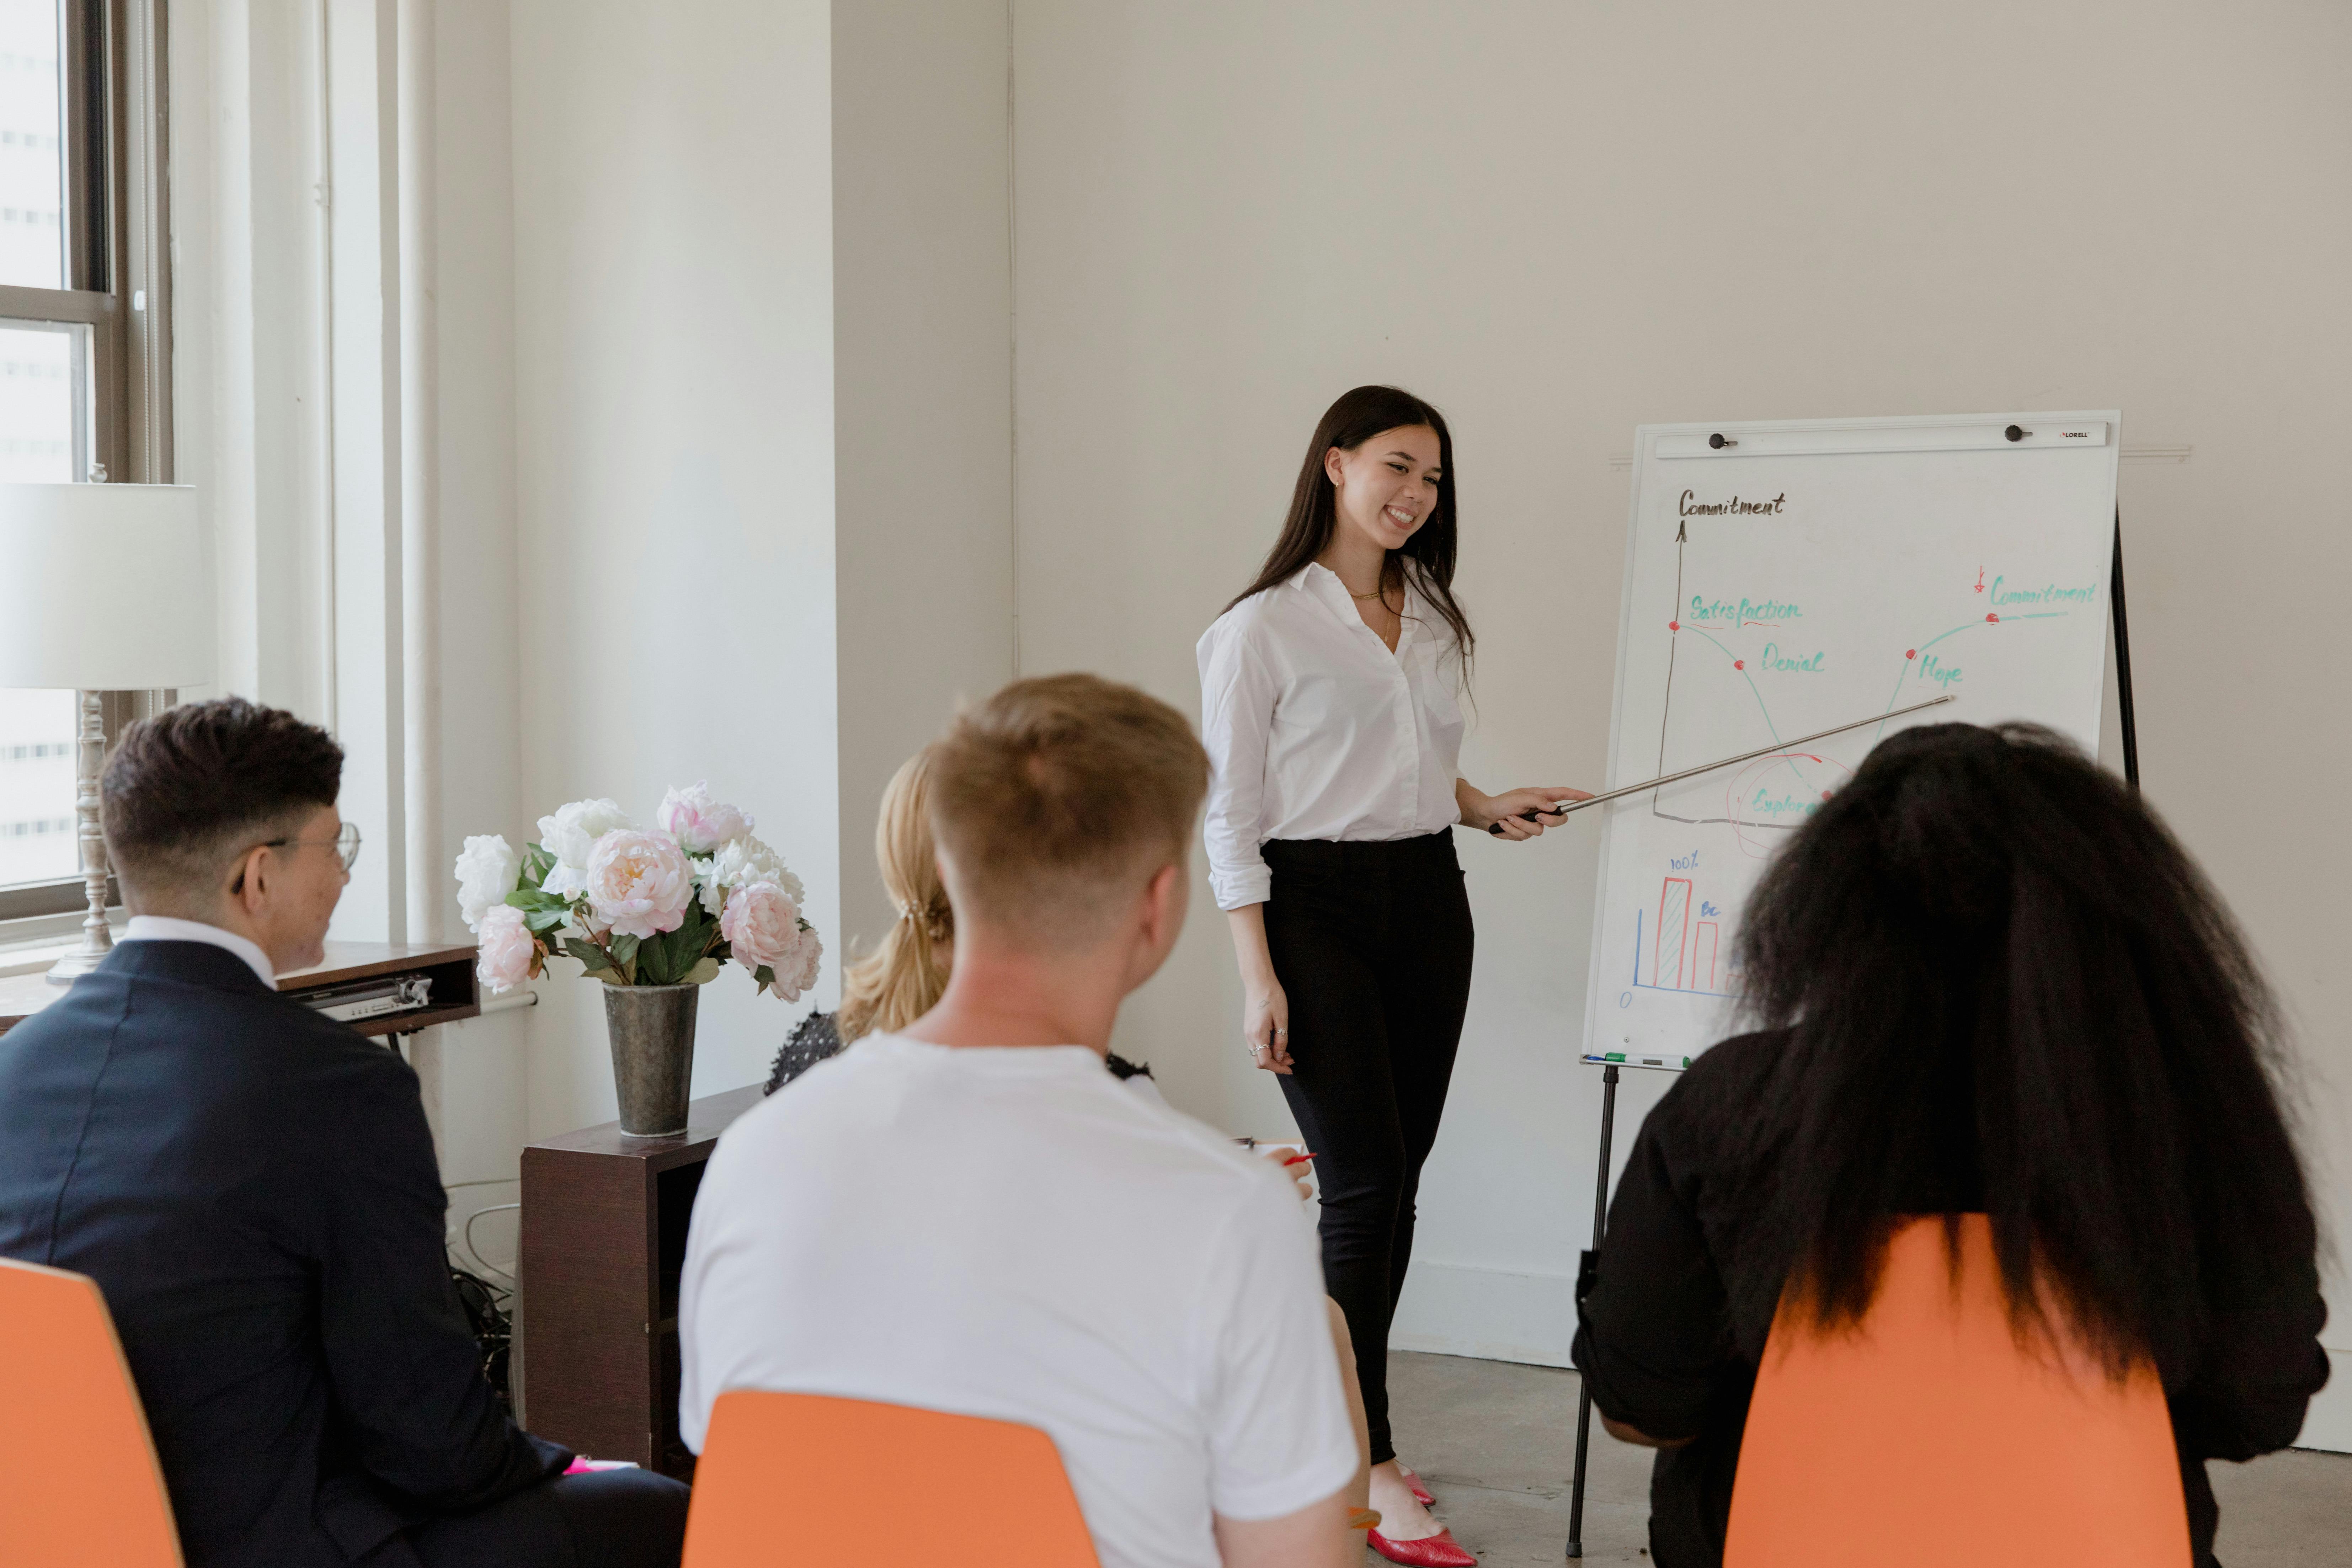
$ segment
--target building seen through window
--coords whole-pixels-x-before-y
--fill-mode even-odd
[[[67,153],[61,13],[58,0],[0,0],[0,287],[51,290],[68,289]],[[77,710],[72,692],[0,689],[0,889],[74,878],[79,873],[75,826]],[[60,483],[79,480],[76,458],[88,450],[92,391],[91,330],[85,322],[21,320],[17,304],[0,321],[0,483]]]

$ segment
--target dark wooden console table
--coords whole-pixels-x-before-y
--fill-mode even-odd
[[[418,974],[432,980],[431,1003],[424,1007],[362,1019],[349,1026],[362,1035],[378,1037],[477,1017],[481,1013],[476,969],[477,949],[474,945],[337,942],[324,943],[324,959],[319,966],[278,975],[278,990],[296,997],[380,976]],[[0,1034],[66,994],[70,986],[50,984],[43,973],[0,977]]]
[[[691,1102],[688,1131],[669,1137],[631,1138],[613,1121],[530,1145],[522,1152],[520,1263],[524,1415],[531,1430],[593,1458],[626,1460],[690,1480],[695,1460],[677,1436],[679,1379],[678,1296],[689,1217],[708,1160],[722,1130],[764,1098],[756,1084]]]

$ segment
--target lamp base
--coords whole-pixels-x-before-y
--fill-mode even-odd
[[[105,945],[93,950],[87,941],[84,947],[58,960],[46,973],[47,982],[53,984],[66,985],[98,968],[111,952],[111,942],[110,939]]]
[[[98,968],[108,957],[113,946],[112,934],[106,919],[108,861],[100,818],[100,776],[106,751],[102,692],[85,689],[79,693],[81,723],[79,739],[77,816],[79,848],[89,901],[81,948],[59,960],[46,974],[49,984],[67,984]]]

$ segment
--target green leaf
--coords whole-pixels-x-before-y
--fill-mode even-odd
[[[550,910],[542,909],[529,913],[526,921],[527,928],[534,933],[543,933],[562,926],[568,918],[568,910],[560,908]]]
[[[772,966],[762,964],[753,971],[753,977],[757,985],[763,989],[772,984],[775,979]]]
[[[626,966],[637,955],[641,940],[632,935],[619,934],[611,937],[606,945],[614,962]]]
[[[611,962],[605,953],[593,943],[579,938],[563,939],[562,946],[565,952],[583,963],[585,977],[599,977],[613,973]]]
[[[706,957],[693,965],[684,977],[684,983],[700,985],[709,984],[717,977],[720,971],[720,964],[716,959]]]

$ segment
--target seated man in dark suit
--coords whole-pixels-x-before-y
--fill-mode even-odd
[[[316,963],[359,842],[336,812],[342,752],[327,734],[286,713],[233,699],[182,707],[130,727],[102,776],[105,835],[133,920],[115,952],[50,1007],[0,1038],[0,1254],[90,1274],[104,1290],[143,1402],[191,1568],[645,1568],[678,1563],[688,1492],[675,1480],[635,1469],[565,1475],[571,1453],[515,1426],[486,1384],[446,1266],[444,1194],[415,1075],[398,1055],[276,993],[275,972]]]

